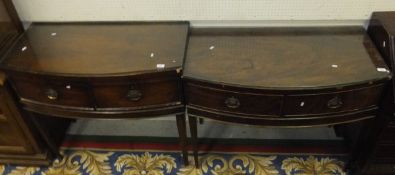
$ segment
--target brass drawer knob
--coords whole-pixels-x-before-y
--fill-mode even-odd
[[[142,97],[142,93],[138,90],[134,89],[130,89],[127,94],[126,97],[128,100],[133,101],[139,101]]]
[[[240,105],[240,101],[236,98],[234,97],[230,97],[225,100],[225,105],[229,108],[235,109],[239,107]]]
[[[340,108],[343,104],[342,99],[337,96],[328,101],[327,106],[328,108],[335,109]]]
[[[47,89],[45,92],[45,94],[49,100],[57,100],[58,98],[58,94],[56,90],[52,89]]]

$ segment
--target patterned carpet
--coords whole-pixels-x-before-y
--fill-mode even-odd
[[[113,139],[105,137],[89,137],[71,136],[64,144],[62,149],[64,157],[60,160],[55,160],[51,167],[26,167],[7,165],[0,166],[0,173],[6,175],[109,175],[113,174],[126,175],[235,175],[322,175],[343,175],[347,174],[343,171],[344,163],[347,158],[341,143],[338,142],[334,143],[318,141],[278,141],[268,140],[264,141],[252,140],[203,140],[201,144],[200,163],[199,169],[194,166],[183,167],[182,158],[178,151],[178,146],[175,139],[171,138],[167,139],[159,138],[117,138]],[[190,162],[192,163],[192,156],[190,156]]]

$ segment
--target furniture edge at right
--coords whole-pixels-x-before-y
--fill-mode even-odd
[[[384,90],[379,107],[379,111],[376,117],[370,122],[364,128],[358,142],[361,144],[359,149],[354,151],[354,158],[352,168],[353,173],[359,175],[395,174],[395,98],[394,96],[395,88],[394,89],[395,81],[393,78],[392,83],[388,83]],[[395,33],[395,12],[391,12],[375,12],[373,13],[368,25],[367,32],[371,39],[393,73],[395,70],[395,39],[394,41]]]

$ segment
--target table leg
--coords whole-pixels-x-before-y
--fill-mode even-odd
[[[43,140],[45,145],[48,149],[54,158],[62,159],[63,157],[64,156],[60,154],[59,148],[66,132],[67,128],[69,127],[70,121],[69,119],[63,118],[48,118],[48,117],[30,113],[29,112],[25,112],[26,115],[28,115],[28,119],[27,119],[35,128],[40,136]],[[53,132],[55,131],[55,128],[57,132]]]
[[[189,162],[188,163],[188,158],[187,141],[187,136],[185,114],[178,114],[180,115],[176,115],[177,125],[179,137],[179,142],[182,152],[183,159],[185,167],[186,166],[188,166]]]
[[[351,151],[349,160],[347,161],[345,166],[345,170],[352,172],[352,174],[360,174],[360,170],[361,172],[367,164],[370,154],[365,154],[373,151],[376,140],[372,138],[377,138],[379,129],[375,126],[384,126],[378,123],[383,122],[379,115],[374,118],[348,124],[348,130],[347,134],[344,139],[348,147]],[[371,144],[365,144],[369,142]]]
[[[197,129],[197,118],[195,117],[189,116],[189,123],[191,135],[191,139],[193,150],[194,159],[195,163],[195,167],[197,168],[199,167],[198,150],[198,146]]]

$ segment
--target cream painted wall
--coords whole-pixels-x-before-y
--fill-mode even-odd
[[[13,0],[22,19],[26,21],[107,21],[166,20],[187,20],[192,21],[192,24],[197,26],[206,25],[305,25],[361,25],[368,19],[372,11],[395,10],[395,0]]]

